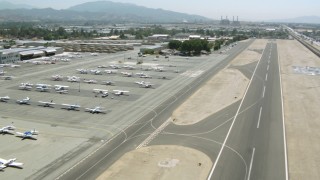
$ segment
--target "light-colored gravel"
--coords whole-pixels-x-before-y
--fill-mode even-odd
[[[180,125],[187,125],[194,124],[204,119],[213,114],[237,101],[242,98],[249,82],[249,81],[239,70],[233,69],[227,67],[221,71],[207,82],[206,84],[197,91],[187,100],[178,108],[173,112],[172,119],[174,119],[174,123]],[[244,51],[234,59],[231,63],[232,66],[239,66],[249,64],[257,61],[260,59],[262,51],[266,47],[267,40],[256,40]]]
[[[320,117],[320,113],[319,109],[320,105],[320,77],[316,76],[299,74],[294,74],[292,66],[303,66],[320,67],[320,59],[298,42],[294,40],[278,40],[278,46],[281,68],[281,73],[284,101],[284,106],[285,120],[287,144],[288,156],[289,176],[291,180],[311,179],[313,180],[320,179]]]
[[[108,179],[117,180],[151,180],[158,179],[156,180],[173,179],[205,179],[213,164],[208,156],[201,152],[193,149],[179,146],[149,146],[151,147],[146,147],[127,153],[123,156],[106,171],[102,175],[97,178],[97,180],[104,180]]]

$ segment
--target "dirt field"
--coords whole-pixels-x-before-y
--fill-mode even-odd
[[[114,164],[104,173],[96,179],[101,180],[111,179],[114,180],[121,180],[128,179],[132,180],[153,179],[161,180],[164,179],[205,179],[212,166],[212,163],[209,157],[202,153],[196,150],[184,147],[178,146],[151,146],[136,150],[136,151],[127,153],[118,161]]]
[[[173,112],[172,118],[175,119],[174,123],[180,125],[187,125],[194,124],[200,121],[237,101],[239,99],[243,97],[244,93],[249,81],[241,72],[235,69],[231,69],[227,67],[212,78],[177,109]],[[232,61],[231,66],[239,66],[248,64],[259,60],[261,56],[262,51],[265,47],[267,42],[266,40],[257,40],[253,43],[244,51]],[[210,98],[207,96],[210,95]]]
[[[281,66],[281,73],[284,102],[284,108],[286,132],[288,156],[289,176],[291,180],[311,179],[313,180],[320,179],[320,130],[320,112],[319,110],[320,100],[319,96],[320,92],[320,81],[319,76],[315,76],[302,74],[295,74],[293,70],[292,66],[301,66],[320,67],[320,59],[298,42],[293,40],[278,41],[278,47]]]

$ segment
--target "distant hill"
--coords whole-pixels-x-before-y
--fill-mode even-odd
[[[200,16],[181,13],[159,9],[153,9],[126,3],[116,3],[108,1],[99,1],[95,2],[81,4],[64,10],[56,10],[51,8],[39,9],[12,9],[8,8],[0,10],[0,21],[60,21],[97,21],[111,23],[165,23],[194,22],[201,22],[212,21],[205,17]]]
[[[298,17],[289,19],[285,19],[271,20],[268,22],[275,22],[292,23],[301,23],[316,24],[320,24],[320,17],[318,16],[304,16],[302,17]]]
[[[131,17],[140,19],[146,22],[179,22],[186,21],[190,22],[199,21],[208,21],[211,19],[201,16],[175,12],[161,9],[154,9],[127,3],[120,3],[108,1],[98,1],[96,2],[91,2],[85,3],[71,7],[66,10],[71,10],[79,12],[89,12],[104,13],[105,15],[112,16],[124,17],[126,18]]]
[[[14,4],[7,1],[0,1],[0,10],[9,9],[30,9],[35,8],[35,7],[24,4]]]

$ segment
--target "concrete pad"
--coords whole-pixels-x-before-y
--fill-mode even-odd
[[[150,146],[133,151],[129,152],[124,155],[101,175],[96,179],[98,180],[111,179],[116,180],[129,179],[133,180],[150,179],[205,179],[209,173],[210,170],[213,164],[209,157],[203,153],[199,151],[190,148],[178,146]]]

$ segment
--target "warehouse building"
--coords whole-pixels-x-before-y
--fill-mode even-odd
[[[23,60],[31,59],[39,57],[48,56],[52,56],[56,54],[60,54],[63,53],[63,48],[57,47],[35,47],[33,48],[24,48],[6,49],[0,50],[0,64],[14,63],[15,62]]]

